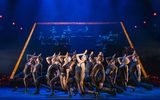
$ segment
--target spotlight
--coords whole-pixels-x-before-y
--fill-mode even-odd
[[[0,19],[4,18],[2,17],[4,16],[0,15]]]
[[[157,16],[157,13],[155,12],[154,11],[153,16]]]
[[[135,28],[137,28],[136,24],[134,27]]]
[[[21,30],[23,30],[22,26],[20,29]]]
[[[17,24],[14,22],[12,22],[12,25],[15,26]]]

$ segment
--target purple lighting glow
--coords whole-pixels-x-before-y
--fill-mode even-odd
[[[0,15],[0,19],[4,18],[2,17],[4,16]]]
[[[17,24],[14,22],[12,22],[12,25],[15,26]]]
[[[157,13],[155,12],[154,11],[153,16],[157,16]]]

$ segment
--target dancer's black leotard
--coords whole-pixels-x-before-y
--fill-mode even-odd
[[[67,76],[66,75],[66,69],[70,68],[69,67],[69,63],[65,64],[67,65],[62,66],[60,72],[61,70],[61,75]]]
[[[82,69],[81,66],[82,62],[79,66],[77,65],[75,69],[75,78],[77,82],[80,82],[81,77],[81,73]]]
[[[27,75],[31,73],[31,68],[33,65],[29,62],[25,64],[25,67],[23,71],[24,75]]]

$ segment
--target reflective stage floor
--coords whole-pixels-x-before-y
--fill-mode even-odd
[[[10,99],[14,100],[18,99],[25,100],[44,100],[48,99],[46,100],[53,99],[51,100],[55,99],[108,99],[106,100],[115,99],[113,100],[118,99],[135,99],[133,100],[138,99],[159,99],[160,97],[160,88],[152,88],[154,89],[149,91],[145,89],[140,87],[136,87],[134,92],[133,90],[132,92],[132,89],[126,89],[128,90],[123,93],[115,95],[117,96],[113,96],[111,95],[106,93],[102,93],[96,98],[95,97],[94,95],[90,94],[88,94],[84,96],[83,97],[78,94],[75,96],[69,97],[68,94],[63,93],[65,92],[59,91],[55,91],[55,96],[50,97],[50,95],[49,97],[50,92],[46,92],[48,91],[44,88],[41,88],[40,94],[36,95],[33,94],[34,90],[35,90],[34,88],[30,88],[28,93],[24,93],[24,88],[19,88],[15,91],[11,91],[13,90],[10,88],[0,88],[0,100],[10,100]]]

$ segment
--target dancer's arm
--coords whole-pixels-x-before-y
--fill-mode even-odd
[[[35,56],[35,52],[33,55],[29,54],[27,54],[26,58],[28,62],[30,59],[28,59]]]
[[[90,54],[90,57],[92,57],[94,53],[93,50]]]
[[[122,63],[120,59],[122,59],[122,57],[118,57],[117,60],[119,64],[123,64]]]
[[[48,64],[52,64],[51,63],[52,56],[48,57],[46,57],[46,60]]]
[[[138,73],[137,78],[138,82],[141,82],[141,68],[140,64],[137,64],[137,67],[136,65]]]
[[[59,61],[62,56],[63,58],[67,55],[61,55],[61,52],[58,52],[60,53],[56,56],[58,56],[58,59]]]
[[[70,69],[71,68],[74,66],[75,62],[73,60],[70,65]]]
[[[108,60],[112,58],[110,57],[106,57],[106,63],[109,64],[110,62],[110,60]]]
[[[77,61],[80,62],[81,62],[81,59],[79,57],[84,55],[88,52],[87,51],[86,49],[85,52],[80,54],[76,54]]]
[[[98,56],[96,57],[101,56],[102,56],[102,63],[104,60],[103,52],[99,52]]]
[[[25,64],[23,71],[23,73],[25,73],[26,67],[26,66]]]

